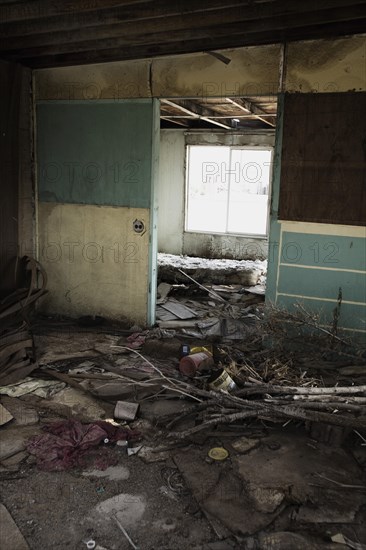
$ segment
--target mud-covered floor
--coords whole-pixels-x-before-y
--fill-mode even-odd
[[[111,550],[138,548],[142,550],[231,550],[338,550],[366,548],[366,450],[364,433],[295,420],[287,421],[265,416],[216,425],[187,437],[172,437],[170,424],[174,419],[174,433],[179,433],[196,425],[200,417],[180,414],[198,400],[192,395],[172,392],[172,386],[164,387],[169,380],[177,384],[183,378],[178,369],[181,339],[143,334],[141,342],[116,329],[81,329],[71,325],[54,323],[53,330],[42,327],[35,336],[40,367],[31,374],[33,382],[45,379],[54,386],[42,388],[39,396],[32,392],[0,396],[0,401],[14,417],[0,428],[0,473],[2,530],[0,534],[2,550],[75,549],[92,548]],[[100,467],[92,460],[64,471],[45,471],[26,445],[32,436],[44,433],[43,428],[61,420],[81,420],[84,424],[112,417],[116,400],[139,402],[137,418],[128,422],[129,428],[140,435],[129,447],[137,452],[129,455],[126,446],[107,441],[99,445],[109,460]],[[286,384],[297,382],[298,363],[292,359],[255,347],[253,340],[228,346],[239,365],[244,348],[247,362],[251,356],[251,372],[263,377],[262,366],[272,364],[272,377],[286,377]],[[191,388],[202,385],[201,379],[190,379]],[[328,368],[322,383],[332,383]],[[326,366],[336,364],[333,351]],[[9,541],[18,528],[18,543]],[[139,351],[124,349],[137,342]],[[344,372],[345,359],[343,355],[339,373]],[[60,374],[72,383],[60,382]],[[218,414],[214,407],[210,415]]]

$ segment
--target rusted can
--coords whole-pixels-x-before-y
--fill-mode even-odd
[[[181,358],[179,364],[179,369],[182,374],[190,377],[194,377],[197,371],[212,367],[214,363],[212,355],[206,352],[200,352],[194,354],[188,355]]]
[[[224,391],[229,393],[237,388],[236,384],[225,369],[221,369],[214,372],[208,381],[210,389],[214,391]]]

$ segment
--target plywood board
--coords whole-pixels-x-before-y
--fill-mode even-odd
[[[284,220],[329,223],[351,225],[366,225],[366,142],[365,131],[366,109],[366,92],[357,93],[303,94],[286,94],[284,104],[283,139],[282,147],[279,219]]]

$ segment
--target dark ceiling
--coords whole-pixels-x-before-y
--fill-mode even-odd
[[[51,67],[154,57],[280,42],[361,33],[366,31],[366,0],[208,0],[75,0],[9,0],[0,3],[0,59],[16,61],[33,68]]]
[[[172,99],[162,98],[160,110],[161,128],[197,128],[215,130],[249,130],[262,130],[273,131],[276,125],[277,107],[277,96],[273,96],[220,98]]]

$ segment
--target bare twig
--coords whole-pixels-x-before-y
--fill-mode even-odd
[[[113,517],[119,528],[127,540],[134,550],[138,550],[139,547],[135,545],[131,538],[130,537],[127,532],[118,519],[114,510],[113,513]]]
[[[219,295],[215,292],[214,291],[209,289],[195,280],[194,278],[190,276],[182,270],[180,269],[177,270],[193,282],[202,289],[206,291],[211,295],[217,300],[223,303],[227,304],[226,300]]]
[[[316,476],[320,478],[324,479],[337,485],[338,486],[345,488],[355,489],[362,490],[366,490],[366,486],[364,485],[360,485],[346,484],[339,482],[319,473],[315,473]]]

